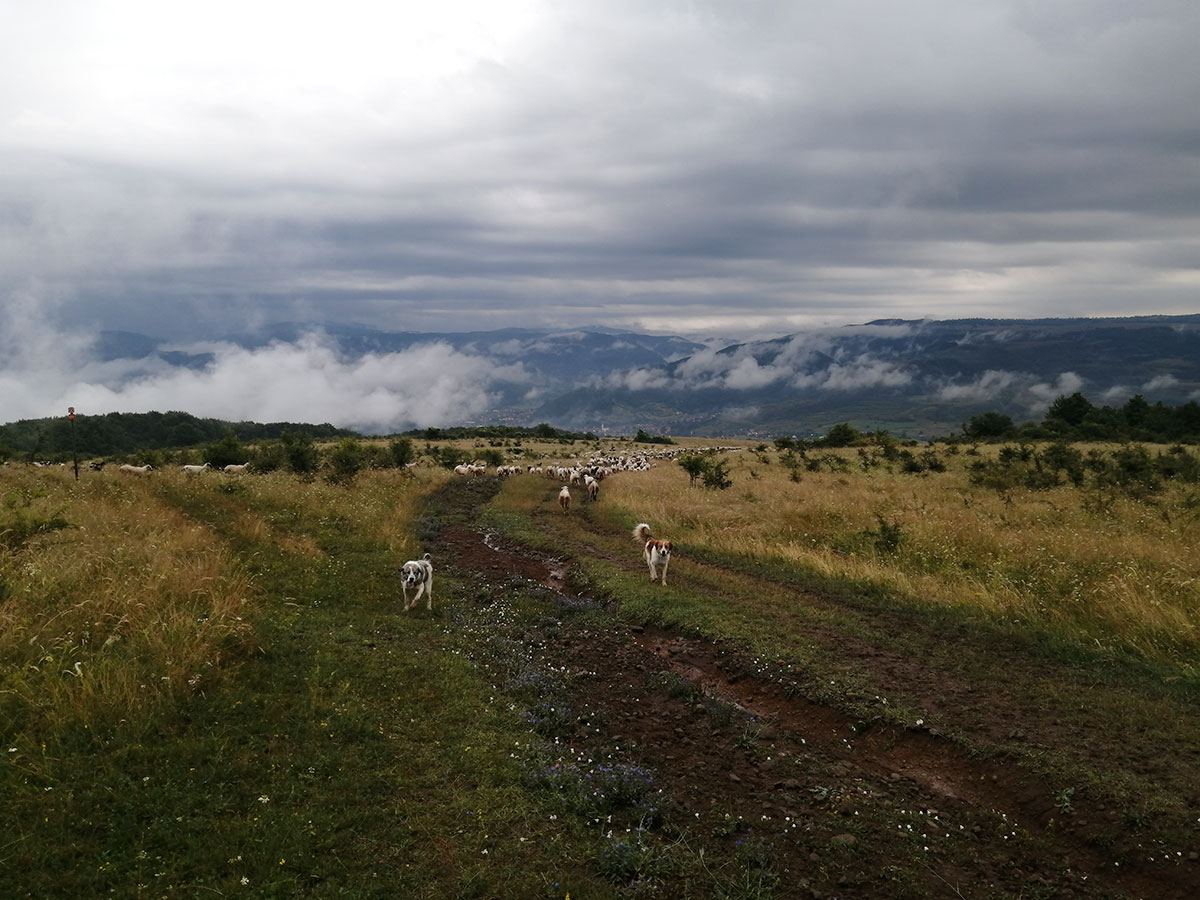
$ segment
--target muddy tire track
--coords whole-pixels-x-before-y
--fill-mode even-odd
[[[1110,837],[1121,830],[1121,811],[1106,808],[1070,809],[1041,778],[1015,764],[971,758],[959,745],[924,729],[864,724],[839,709],[798,696],[793,686],[758,674],[758,663],[732,649],[667,630],[619,625],[575,627],[567,616],[544,644],[546,653],[574,672],[578,703],[596,712],[573,738],[582,743],[622,747],[633,758],[656,771],[676,807],[673,819],[729,849],[755,835],[769,846],[783,876],[777,897],[897,897],[895,854],[902,851],[908,871],[925,874],[916,888],[925,896],[1141,897],[1156,900],[1192,898],[1200,870],[1194,859],[1146,864],[1126,853],[1115,859]],[[570,560],[550,557],[459,521],[439,529],[439,554],[464,573],[502,585],[522,580],[548,589],[567,605],[582,594],[570,583]]]

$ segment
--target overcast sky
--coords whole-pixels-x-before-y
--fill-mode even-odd
[[[739,338],[884,317],[926,318],[1176,314],[1200,311],[1200,4],[1192,0],[692,0],[211,1],[195,5],[148,0],[0,0],[0,315],[1,376],[19,347],[76,340],[102,329],[124,329],[181,341],[278,321],[355,322],[390,330],[431,331],[598,324],[642,330]]]

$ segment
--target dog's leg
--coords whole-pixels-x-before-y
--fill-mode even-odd
[[[425,593],[427,604],[427,611],[431,611],[432,607],[432,576],[431,574],[425,586]]]
[[[666,587],[667,581],[667,570],[669,563],[669,556],[663,560],[662,567],[662,571],[661,584]]]

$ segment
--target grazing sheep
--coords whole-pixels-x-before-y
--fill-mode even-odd
[[[249,463],[244,464],[234,464],[226,465],[223,470],[225,473],[232,474],[242,474],[248,471]]]
[[[564,485],[558,495],[559,505],[565,513],[569,514],[571,501],[571,495],[568,486]]]
[[[124,464],[119,467],[119,472],[130,475],[141,476],[146,474],[153,469],[152,465],[135,466],[130,464]]]
[[[206,462],[202,465],[182,465],[180,468],[183,473],[190,475],[194,475],[199,474],[210,468],[210,464]]]

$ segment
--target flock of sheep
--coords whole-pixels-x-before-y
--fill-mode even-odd
[[[139,476],[145,475],[155,468],[151,465],[136,466],[129,464],[122,464],[118,471],[124,474]],[[201,465],[187,464],[179,467],[181,472],[190,475],[197,475],[211,468],[208,462]],[[231,464],[224,467],[222,471],[229,474],[243,474],[249,470],[249,463],[244,464]]]
[[[581,486],[592,501],[598,500],[600,481],[611,474],[623,471],[645,471],[651,468],[653,460],[671,458],[683,452],[682,447],[655,453],[593,457],[587,461],[569,465],[500,465],[495,467],[495,475],[502,477],[523,474],[537,475],[564,482],[563,486],[558,495],[558,503],[565,513],[569,513],[572,500],[570,485]],[[469,477],[475,477],[487,474],[488,466],[477,463],[457,465],[454,470],[456,474]]]
[[[565,482],[559,498],[565,509],[569,509],[569,485],[582,486],[593,500],[598,499],[599,482],[607,476],[619,471],[645,471],[652,467],[652,460],[668,459],[686,451],[681,447],[652,453],[642,452],[625,455],[598,456],[572,465],[532,465],[524,466],[509,464],[496,466],[493,474],[503,477],[525,474],[537,475]],[[488,474],[488,466],[480,463],[467,463],[455,466],[454,471],[458,475],[475,477]],[[117,467],[120,473],[133,476],[143,476],[156,469],[153,465],[134,465],[126,463]],[[213,468],[209,462],[198,465],[187,464],[178,467],[184,475],[197,475]],[[220,471],[229,474],[245,474],[251,469],[251,463],[225,465]],[[88,467],[99,472],[104,468],[105,462],[91,462]],[[35,462],[34,466],[48,466],[52,464]]]

